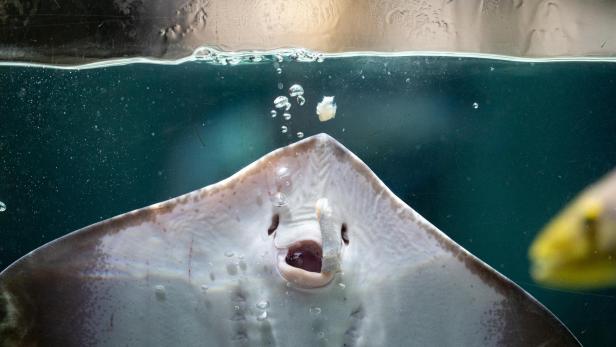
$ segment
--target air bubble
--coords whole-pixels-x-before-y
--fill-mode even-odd
[[[235,254],[231,251],[226,251],[224,255],[227,257],[233,257],[234,255]]]
[[[300,137],[300,139],[304,137],[304,133],[302,132],[297,132],[297,134],[296,134],[299,139]]]
[[[204,293],[208,291],[209,287],[206,285],[201,285],[201,287],[200,287],[202,292],[204,292]]]
[[[270,188],[270,199],[273,206],[277,207],[281,207],[287,205],[287,198],[288,194],[291,194],[292,190],[291,185],[292,187],[291,173],[289,167],[284,163],[277,163],[279,164],[272,168],[273,170],[271,178],[268,183]],[[283,125],[283,132],[285,133],[289,130]]]
[[[278,74],[282,74],[282,68],[278,67],[280,68],[276,68],[276,73]]]
[[[284,86],[282,82],[278,82],[277,86],[279,90],[282,90]]]
[[[275,173],[274,183],[276,187],[276,190],[280,192],[284,187],[288,187],[291,185],[290,174],[289,170],[286,166],[282,165],[278,167],[277,166]]]
[[[290,174],[289,172],[289,168],[283,165],[282,165],[276,168],[276,176],[277,180],[287,179],[288,178]]]
[[[284,113],[283,114],[283,118],[286,120],[290,120],[292,117],[290,113],[286,112]]]
[[[345,289],[346,287],[347,286],[343,283],[340,283],[338,284],[341,289]]]
[[[226,267],[227,271],[228,274],[232,276],[233,276],[237,275],[238,271],[238,267],[237,264],[233,263],[228,263]]]
[[[277,112],[275,110],[271,110],[270,113],[271,117],[274,118],[277,116]]]
[[[479,104],[476,102],[475,101],[472,105],[472,106],[474,109],[478,109],[479,108]]]
[[[259,321],[263,321],[266,320],[268,315],[267,311],[263,311],[257,316],[257,320]]]
[[[316,307],[311,307],[309,310],[310,314],[317,316],[321,314],[321,309],[322,308],[314,306]]]
[[[301,106],[303,106],[305,103],[305,98],[302,96],[298,96],[297,99],[298,104]]]
[[[5,203],[1,201],[0,202],[0,212],[2,212],[6,211],[7,207]]]
[[[160,301],[164,301],[166,298],[166,290],[164,286],[162,285],[156,285],[154,288],[156,298]]]
[[[277,96],[274,101],[274,105],[275,107],[280,109],[283,108],[287,111],[291,108],[291,104],[289,102],[288,98],[285,96]]]
[[[298,84],[293,84],[289,89],[289,95],[292,97],[302,96],[304,94],[304,90],[302,86]]]
[[[325,335],[326,334],[322,331],[319,331],[317,334],[317,338],[320,339],[324,339]]]
[[[274,194],[272,202],[274,206],[279,207],[285,206],[287,203],[287,199],[285,194],[281,192],[278,192]]]
[[[281,132],[284,134],[288,132],[288,127],[283,125],[282,127],[281,125]]]
[[[265,309],[269,308],[269,302],[266,300],[260,300],[256,305],[257,308],[261,310],[267,310]]]

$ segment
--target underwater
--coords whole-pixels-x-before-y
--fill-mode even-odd
[[[497,325],[469,326],[485,287],[511,286],[532,312],[544,312],[554,330],[541,332],[546,345],[560,345],[611,346],[616,343],[612,320],[616,309],[616,246],[601,253],[601,266],[588,260],[604,250],[594,244],[580,251],[582,275],[562,280],[541,279],[535,270],[551,250],[531,251],[553,217],[573,212],[564,208],[595,182],[615,179],[607,175],[616,167],[616,65],[612,57],[554,59],[465,52],[371,49],[342,52],[304,48],[249,50],[200,47],[179,60],[132,57],[84,59],[84,65],[45,59],[45,51],[29,60],[4,54],[0,74],[0,270],[0,346],[41,345],[166,345],[170,340],[182,346],[196,344],[194,330],[212,334],[198,345],[286,345],[294,339],[300,345],[470,345],[472,330],[502,336],[483,345],[534,345],[536,329],[519,326]],[[561,220],[598,238],[616,233],[614,183],[591,203],[597,215]],[[315,241],[289,242],[285,268],[268,268],[269,254],[261,245],[272,239],[311,234],[298,226],[305,222],[318,232]],[[440,273],[439,247],[447,248],[464,266]],[[123,303],[104,320],[105,328],[92,316],[109,300]],[[66,336],[74,319],[82,320],[87,337]],[[396,308],[412,304],[414,287],[422,291],[422,310]],[[431,332],[410,341],[391,335],[406,330]],[[191,231],[190,246],[164,228]],[[524,319],[524,314],[490,311],[497,319]],[[391,204],[393,214],[410,213],[410,220],[398,223],[388,217]],[[305,323],[301,331],[286,331],[285,319]],[[268,170],[285,179],[283,183],[255,175]],[[209,194],[222,193],[217,203],[235,212],[220,212]],[[174,206],[194,206],[194,221]],[[444,325],[431,315],[432,307],[443,309]],[[83,284],[114,282],[99,292]],[[164,229],[160,237],[143,227],[152,224]],[[585,245],[580,239],[562,241],[554,249],[566,249],[564,242]],[[46,311],[59,305],[68,307],[47,318]],[[441,245],[430,248],[416,232]],[[180,299],[185,287],[195,287],[195,293]],[[257,202],[252,204],[252,189],[262,189]],[[106,253],[95,264],[89,252]],[[55,327],[42,329],[35,320],[50,323]],[[378,187],[375,194],[362,192],[363,187]],[[418,253],[427,263],[412,264]],[[169,263],[181,250],[182,261]],[[111,333],[123,327],[131,333]],[[368,267],[374,275],[361,277]],[[61,237],[50,246],[32,251]],[[68,233],[101,222],[77,233]],[[324,276],[331,265],[333,275]],[[305,160],[304,153],[317,153]],[[328,296],[321,302],[314,295]]]

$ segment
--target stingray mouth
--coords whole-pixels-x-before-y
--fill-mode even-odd
[[[304,241],[297,243],[288,249],[285,261],[290,266],[310,272],[319,273],[321,272],[322,260],[322,249],[320,245],[313,241]]]
[[[322,247],[318,242],[311,240],[303,240],[294,243],[287,248],[280,250],[278,260],[278,270],[284,279],[301,288],[315,288],[325,286],[333,279],[333,272],[321,272],[323,260],[322,256],[323,252]]]

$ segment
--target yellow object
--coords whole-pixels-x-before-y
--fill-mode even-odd
[[[529,254],[531,262],[531,275],[536,282],[557,287],[577,289],[591,289],[612,286],[616,286],[616,169],[604,178],[587,188],[576,198],[541,231],[530,247]]]

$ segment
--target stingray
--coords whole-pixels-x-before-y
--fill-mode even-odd
[[[579,346],[577,340],[555,316],[519,287],[455,243],[397,197],[384,184],[360,159],[328,135],[320,134],[272,152],[227,179],[188,194],[91,225],[45,245],[21,258],[0,274],[0,336],[3,346],[506,346]]]

